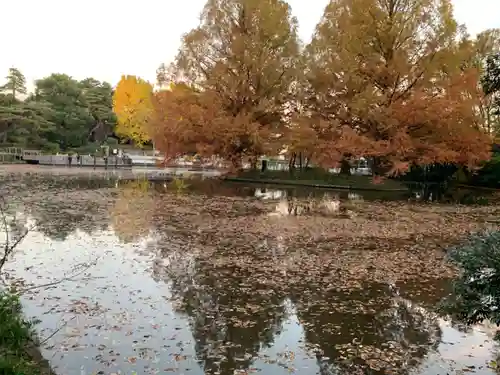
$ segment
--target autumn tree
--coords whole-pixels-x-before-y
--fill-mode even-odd
[[[289,5],[281,0],[208,0],[202,12],[200,25],[185,35],[177,57],[169,70],[172,74],[171,79],[176,82],[182,82],[194,91],[188,95],[189,111],[178,102],[162,112],[168,117],[163,117],[161,127],[166,131],[164,136],[157,134],[157,146],[165,151],[170,148],[166,145],[175,132],[183,132],[175,138],[185,140],[188,150],[196,143],[198,149],[207,153],[216,152],[222,157],[233,160],[236,166],[243,157],[249,157],[255,162],[257,157],[267,152],[274,152],[278,149],[276,141],[282,133],[288,103],[298,71],[299,41],[297,35],[297,21],[292,17]],[[162,105],[167,105],[168,97],[180,100],[179,96],[162,92]],[[204,119],[201,115],[202,111],[207,115]],[[182,127],[177,123],[182,118]],[[159,69],[160,77],[164,69]],[[213,147],[214,141],[219,146]]]
[[[409,166],[437,163],[457,163],[471,166],[489,157],[489,137],[479,130],[481,120],[476,111],[479,102],[477,69],[464,65],[463,57],[458,47],[462,30],[453,18],[450,0],[336,0],[330,2],[311,42],[304,55],[308,65],[304,87],[305,118],[329,147],[323,146],[330,154],[323,154],[324,162],[334,163],[345,157],[373,156],[375,173],[395,173],[406,171]]]
[[[234,116],[226,112],[220,99],[213,91],[200,92],[186,85],[173,85],[170,90],[161,91],[155,95],[154,105],[157,121],[162,125],[155,127],[154,139],[159,139],[157,145],[165,154],[167,160],[186,153],[195,153],[206,156],[218,155],[224,157],[232,162],[234,166],[239,166],[243,155],[242,147],[256,152],[258,145],[262,144],[264,140],[257,138],[263,135],[264,129],[260,129],[260,124],[253,121],[249,115],[244,113]],[[249,145],[242,145],[240,140],[247,141]]]
[[[117,123],[115,133],[120,137],[129,139],[139,145],[142,145],[151,140],[151,125],[153,108],[152,103],[153,88],[151,84],[139,77],[128,75],[121,78],[115,90],[113,97],[113,109],[117,119]]]

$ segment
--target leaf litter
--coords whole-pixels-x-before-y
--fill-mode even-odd
[[[405,374],[410,372],[426,374],[426,358],[440,350],[442,329],[433,307],[448,292],[447,284],[458,273],[446,260],[446,248],[478,230],[496,227],[493,223],[500,212],[499,206],[476,207],[449,205],[429,205],[404,202],[340,202],[347,209],[328,213],[315,208],[298,215],[271,215],[282,202],[264,201],[250,197],[187,195],[131,184],[116,188],[103,182],[89,189],[81,179],[71,184],[55,179],[48,182],[40,176],[31,176],[29,180],[11,180],[1,188],[12,197],[11,204],[37,222],[39,235],[30,246],[23,246],[8,271],[8,277],[32,285],[58,274],[47,260],[47,252],[63,261],[82,254],[72,254],[76,240],[89,255],[104,254],[104,259],[88,272],[95,278],[84,283],[63,283],[47,290],[36,289],[29,293],[27,305],[33,315],[50,317],[44,321],[54,323],[54,317],[66,317],[68,326],[47,343],[48,351],[55,354],[61,373],[73,373],[68,363],[75,361],[89,371],[153,373],[186,371],[223,374],[280,371],[308,374],[320,370],[329,373]],[[294,316],[302,332],[297,342],[288,341],[294,350],[286,351],[278,346],[287,335],[283,328]],[[485,371],[491,361],[490,355],[482,362],[472,359],[475,371]],[[454,371],[470,363],[460,364],[444,363]],[[46,247],[34,255],[33,246]],[[97,247],[92,238],[106,247]]]

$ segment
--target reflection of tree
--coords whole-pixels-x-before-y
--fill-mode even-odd
[[[437,348],[441,333],[436,319],[407,300],[401,297],[393,287],[384,285],[371,285],[355,291],[325,290],[310,290],[302,288],[300,293],[295,292],[292,300],[296,306],[298,317],[304,322],[305,336],[309,344],[318,351],[318,363],[322,374],[356,374],[360,373],[385,374],[388,369],[398,370],[400,373],[418,365],[429,350]]]
[[[412,278],[415,274],[408,268],[421,265],[420,259],[397,264],[399,257],[407,254],[400,250],[393,255],[388,249],[396,247],[385,238],[335,236],[335,247],[331,246],[332,238],[312,240],[304,218],[274,218],[266,215],[271,209],[258,200],[233,200],[220,198],[170,195],[166,193],[158,203],[155,213],[158,231],[164,233],[164,252],[158,255],[153,271],[157,278],[165,279],[171,288],[176,306],[190,317],[197,355],[206,372],[231,373],[248,368],[263,344],[270,344],[285,317],[284,300],[291,300],[304,330],[306,340],[313,349],[318,349],[318,360],[322,373],[377,374],[390,367],[397,373],[405,373],[418,366],[428,352],[436,347],[440,337],[437,317],[409,301],[423,299],[415,292],[399,294],[397,287],[374,283],[390,278],[397,281]],[[431,267],[421,267],[423,276],[433,279],[437,273],[434,262]],[[318,220],[318,232],[327,233],[326,220]],[[368,280],[374,284],[363,289],[362,283]],[[256,214],[258,208],[265,214]],[[398,271],[390,271],[399,265]]]
[[[262,346],[271,346],[275,334],[279,331],[285,316],[284,293],[278,289],[270,288],[262,274],[251,272],[247,267],[238,265],[238,261],[230,261],[228,257],[218,262],[211,257],[199,254],[194,258],[183,252],[184,264],[179,258],[166,261],[167,274],[170,280],[173,297],[180,311],[187,313],[191,320],[193,335],[196,342],[195,348],[198,357],[204,364],[204,371],[208,373],[219,372],[223,374],[233,374],[235,370],[248,369]]]
[[[105,229],[108,225],[107,207],[109,200],[109,195],[96,188],[109,187],[110,181],[103,179],[92,179],[80,176],[67,176],[65,177],[36,174],[21,178],[12,179],[3,191],[9,202],[13,207],[34,219],[38,230],[53,239],[63,240],[78,228],[86,233],[90,234],[97,229]]]
[[[121,241],[126,242],[131,242],[148,234],[150,230],[152,214],[155,208],[155,204],[153,195],[149,188],[150,183],[146,180],[138,181],[130,181],[120,186],[120,189],[114,205],[111,209],[110,213],[114,230]]]
[[[318,366],[323,374],[381,374],[388,369],[404,374],[417,367],[429,351],[437,348],[441,333],[436,315],[419,306],[431,307],[440,297],[433,297],[431,287],[423,283],[412,285],[373,284],[354,289],[348,289],[348,283],[339,276],[336,285],[331,276],[331,270],[327,263],[318,263],[315,272],[305,270],[295,273],[299,254],[290,250],[282,236],[268,236],[257,242],[240,233],[224,232],[224,239],[213,237],[200,244],[192,232],[171,231],[164,242],[166,251],[160,252],[153,271],[157,278],[164,278],[171,287],[175,305],[190,317],[198,358],[203,362],[205,373],[218,372],[231,375],[235,370],[247,370],[263,345],[271,344],[285,317],[284,301],[290,298],[296,310],[310,348],[317,353]],[[418,305],[410,301],[419,300]]]
[[[91,200],[81,200],[64,199],[60,200],[49,200],[41,202],[35,206],[32,206],[30,212],[37,224],[36,228],[50,238],[58,240],[63,240],[77,229],[81,230],[88,234],[92,234],[94,231],[106,229],[108,225],[108,219],[105,210],[101,210],[98,202]]]

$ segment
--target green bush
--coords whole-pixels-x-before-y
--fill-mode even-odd
[[[32,338],[34,337],[33,322],[26,321],[23,317],[22,312],[22,307],[20,302],[18,296],[5,292],[0,292],[0,374],[4,375],[17,375],[21,374],[28,375],[41,374],[40,364],[33,361],[26,349],[32,342]]]
[[[466,243],[449,250],[448,255],[450,260],[460,268],[462,274],[453,284],[453,292],[451,297],[444,301],[440,309],[455,319],[466,324],[473,324],[489,320],[500,326],[500,231],[492,231],[473,235]]]

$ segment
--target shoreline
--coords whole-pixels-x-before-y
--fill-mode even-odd
[[[223,173],[217,170],[209,169],[200,170],[183,167],[172,168],[170,167],[163,168],[157,167],[107,168],[102,167],[95,168],[89,167],[47,166],[33,165],[26,164],[21,166],[17,165],[0,165],[0,175],[23,175],[34,174],[60,176],[117,177],[121,179],[128,179],[147,178],[152,180],[165,181],[172,179],[175,175],[190,174],[203,174],[212,175],[215,177],[219,176]]]
[[[229,182],[268,185],[275,185],[299,187],[307,187],[324,189],[339,190],[373,191],[401,193],[402,192],[408,192],[409,188],[394,189],[396,188],[373,187],[369,187],[350,185],[341,185],[322,183],[318,183],[310,181],[292,180],[266,179],[256,179],[237,177],[222,177],[223,180]]]

